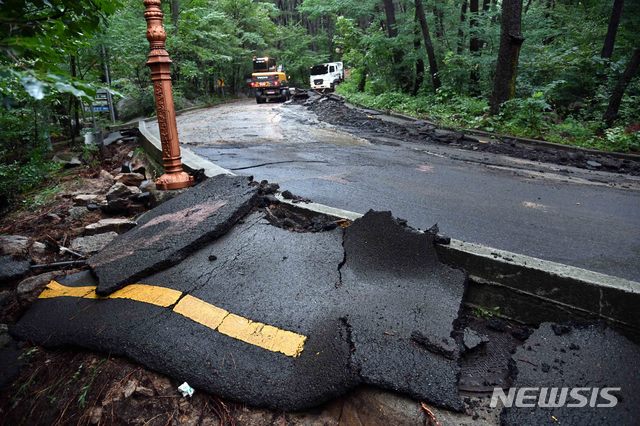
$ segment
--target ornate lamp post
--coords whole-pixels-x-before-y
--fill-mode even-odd
[[[163,24],[163,13],[161,7],[161,0],[143,0],[146,9],[144,15],[147,22],[147,31],[146,36],[150,45],[150,50],[147,63],[151,70],[151,77],[153,84],[159,130],[162,148],[163,164],[165,173],[156,180],[156,187],[161,190],[180,189],[193,185],[193,177],[184,172],[182,166],[172,90],[170,71],[171,61],[165,47],[166,33]]]

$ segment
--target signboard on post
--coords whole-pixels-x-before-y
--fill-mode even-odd
[[[93,113],[110,113],[111,120],[115,122],[115,117],[113,109],[113,104],[111,94],[108,90],[104,89],[98,89],[95,97],[88,109]]]

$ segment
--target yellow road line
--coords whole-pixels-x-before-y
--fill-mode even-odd
[[[292,357],[298,357],[304,348],[306,336],[258,322],[236,315],[192,296],[187,295],[172,309],[177,313],[228,336],[273,352],[279,352]]]
[[[64,286],[53,280],[45,287],[45,288],[38,298],[72,297],[86,298],[93,299],[99,298],[98,297],[95,292],[96,286],[72,287]]]
[[[168,307],[175,304],[183,293],[174,289],[142,284],[133,284],[125,287],[105,297],[107,298],[114,299],[128,299],[151,304],[163,307]]]
[[[128,299],[151,304],[163,307],[168,307],[176,303],[182,294],[180,291],[162,287],[142,284],[135,284],[127,286],[107,296],[103,297],[98,296],[95,292],[95,286],[72,287],[62,285],[53,279],[39,296],[39,298],[70,297],[75,297],[91,299]]]
[[[164,307],[169,307],[175,304],[173,311],[191,320],[228,336],[244,342],[273,352],[277,352],[292,357],[297,357],[302,353],[307,336],[262,323],[237,315],[190,295],[185,295],[181,300],[182,292],[173,289],[145,284],[133,284],[125,287],[105,297],[98,296],[95,292],[96,286],[71,287],[63,285],[53,280],[46,287],[38,298],[73,297],[92,299],[128,299]]]
[[[223,309],[219,308],[192,296],[187,295],[174,307],[173,311],[203,325],[215,330],[222,322],[229,312]]]

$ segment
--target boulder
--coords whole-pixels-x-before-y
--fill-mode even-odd
[[[55,278],[57,274],[54,272],[49,272],[27,278],[19,283],[17,287],[17,294],[20,299],[30,299],[35,298],[48,283]]]
[[[117,182],[108,190],[106,198],[110,202],[120,199],[128,199],[133,196],[141,193],[140,188],[133,186],[128,186],[120,182]]]
[[[0,256],[0,282],[7,283],[11,281],[19,279],[25,275],[29,271],[30,267],[30,262],[25,260],[19,260],[15,259],[11,256]]]
[[[110,173],[107,171],[103,169],[101,169],[99,173],[99,178],[104,180],[106,181],[113,182],[114,180],[114,176]]]
[[[86,206],[90,204],[98,204],[105,200],[104,196],[97,194],[78,194],[73,199],[74,203],[78,206]]]
[[[128,219],[114,218],[110,218],[106,219],[102,219],[95,223],[90,224],[85,227],[85,235],[94,235],[109,232],[123,233],[136,226],[136,222],[132,221]]]
[[[79,220],[83,218],[89,211],[86,207],[87,206],[77,206],[75,207],[71,207],[68,212],[69,214],[69,218],[73,221]]]
[[[36,254],[43,254],[47,247],[42,243],[34,241],[27,237],[16,235],[0,235],[0,254],[17,256],[24,255],[31,251]]]
[[[129,186],[139,187],[141,183],[145,180],[145,176],[139,173],[135,173],[120,173],[115,176],[115,181],[123,184]]]
[[[71,241],[70,248],[72,250],[80,252],[84,254],[91,254],[99,252],[101,250],[116,237],[119,235],[115,232],[111,231],[105,233],[77,238]]]

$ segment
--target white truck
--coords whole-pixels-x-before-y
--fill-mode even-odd
[[[310,87],[313,89],[334,89],[336,85],[344,80],[344,67],[342,62],[331,62],[329,63],[325,63],[313,66],[310,70]]]

